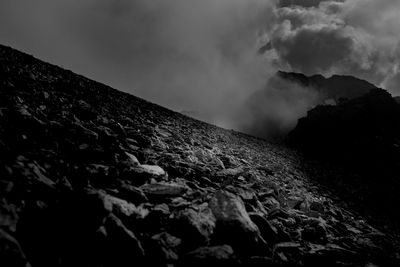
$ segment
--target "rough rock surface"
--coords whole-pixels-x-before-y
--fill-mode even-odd
[[[290,149],[243,134],[222,129],[187,117],[130,95],[113,89],[6,47],[0,46],[0,253],[3,266],[205,266],[368,266],[399,266],[399,257],[396,237],[369,224],[326,189],[314,183],[307,170],[307,162]]]

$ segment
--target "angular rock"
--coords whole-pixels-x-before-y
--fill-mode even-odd
[[[321,219],[311,219],[307,221],[307,224],[301,233],[303,239],[309,241],[317,243],[323,243],[327,242],[327,236],[326,223]]]
[[[364,261],[361,257],[357,256],[355,252],[344,248],[334,244],[330,244],[322,245],[310,243],[308,246],[308,250],[304,252],[302,260],[305,265],[312,265],[317,266],[315,265],[336,266],[341,264],[339,263],[343,263],[343,266],[356,265],[364,266]],[[352,264],[349,263],[352,262]]]
[[[127,229],[123,224],[120,219],[115,216],[111,214],[106,218],[104,225],[106,233],[106,238],[107,246],[106,255],[102,255],[107,259],[107,262],[111,263],[115,266],[132,266],[133,261],[141,267],[142,260],[145,254],[141,244],[133,232]]]
[[[140,162],[139,161],[134,155],[127,152],[125,152],[126,156],[128,157],[127,161],[130,162],[127,164],[133,164],[131,165],[136,166],[140,165]]]
[[[141,189],[150,200],[157,201],[165,200],[166,198],[170,198],[182,196],[188,189],[188,188],[179,184],[175,183],[155,183],[151,184],[147,184],[141,187]]]
[[[178,238],[172,235],[167,232],[162,232],[152,236],[150,241],[146,252],[149,254],[147,260],[149,261],[147,262],[148,266],[169,266],[174,263],[179,259],[178,252],[179,247],[181,244],[181,239]]]
[[[83,222],[89,226],[95,225],[99,225],[103,219],[111,213],[113,208],[113,204],[109,200],[108,196],[102,191],[92,190],[94,189],[89,189],[84,191],[82,195],[77,196],[74,200],[65,204],[69,205],[68,209],[74,209],[74,207],[71,207],[72,205],[79,204],[80,206],[76,208],[78,212],[83,214],[78,215],[84,215],[87,221]],[[76,212],[75,210],[71,210],[72,214]]]
[[[212,212],[216,219],[216,231],[215,229],[216,238],[221,242],[225,242],[232,245],[238,253],[250,254],[255,255],[260,254],[264,254],[268,252],[266,241],[262,238],[257,225],[252,222],[241,199],[233,194],[226,191],[217,191],[209,203],[209,207],[211,208]]]
[[[182,237],[185,249],[195,248],[194,247],[206,244],[210,240],[210,236],[213,234],[215,227],[215,218],[211,211],[208,207],[204,207],[200,207],[196,210],[192,208],[188,208],[184,210],[179,212],[176,217],[177,223],[176,221],[175,228],[176,234]]]
[[[256,224],[260,231],[261,235],[269,244],[272,243],[276,243],[279,239],[279,234],[277,229],[271,224],[269,222],[266,218],[261,215],[256,213],[251,213],[253,214],[248,214],[250,215],[250,219]]]
[[[20,177],[23,179],[27,180],[27,184],[33,189],[37,189],[43,192],[49,192],[55,190],[55,183],[49,178],[45,175],[45,169],[35,162],[31,162],[23,156],[19,156],[16,161],[15,165],[13,167],[14,171],[13,175]]]
[[[145,219],[143,223],[143,229],[144,227],[146,233],[149,234],[155,234],[159,233],[160,229],[165,229],[166,227],[170,227],[171,224],[170,219],[171,212],[167,204],[163,203],[164,204],[159,204],[152,207],[149,214]]]
[[[292,242],[283,242],[275,245],[273,251],[273,262],[276,264],[286,266],[292,266],[296,264],[301,259],[302,253],[301,249],[301,245],[300,243]]]
[[[160,167],[155,165],[144,165],[132,166],[132,164],[131,163],[127,164],[125,162],[125,166],[122,167],[122,178],[123,178],[127,180],[136,185],[141,185],[145,183],[151,179],[151,178],[155,178],[159,180],[165,177],[166,176],[166,172]]]
[[[122,182],[119,188],[119,196],[123,197],[122,198],[127,200],[135,204],[139,204],[144,203],[149,201],[143,191],[139,188],[131,185],[124,182]]]
[[[140,167],[146,171],[148,173],[155,176],[164,176],[166,173],[162,168],[156,165],[140,165]]]
[[[98,181],[103,180],[108,178],[110,174],[110,167],[105,165],[99,164],[89,164],[84,166],[85,170],[85,171],[83,174],[87,175],[89,179],[95,182]]]
[[[10,232],[15,232],[17,229],[17,224],[19,219],[18,212],[19,214],[19,209],[15,204],[7,203],[9,202],[5,199],[0,199],[0,229],[4,229]]]
[[[79,100],[75,105],[75,108],[76,114],[80,119],[87,120],[91,120],[96,118],[97,114],[97,113],[90,104],[89,104],[83,100]]]
[[[227,245],[220,245],[222,246],[205,247],[201,247],[187,254],[179,266],[192,266],[196,267],[211,266],[233,266],[235,263],[234,252],[231,246]]]
[[[236,177],[242,174],[245,171],[241,168],[233,168],[229,169],[224,169],[218,172],[217,175],[218,176],[231,176]]]
[[[177,198],[173,198],[169,204],[169,206],[173,208],[174,209],[179,209],[177,210],[188,207],[192,204],[190,202],[181,197],[175,197]]]
[[[130,203],[125,200],[114,197],[109,195],[105,195],[106,201],[112,204],[112,210],[115,214],[129,218],[139,219],[143,219],[149,214],[149,210],[145,208],[142,206],[135,206],[134,204]]]
[[[4,230],[0,229],[0,259],[2,266],[25,267],[29,267],[32,266],[28,263],[26,258],[24,254],[18,241]]]
[[[222,169],[225,168],[223,163],[215,154],[212,150],[206,149],[197,148],[194,152],[194,156],[197,157],[198,160],[203,163],[213,165],[222,168]]]

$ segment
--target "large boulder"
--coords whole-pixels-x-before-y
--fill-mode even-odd
[[[209,207],[202,205],[204,206],[190,207],[185,209],[179,212],[176,217],[175,231],[182,237],[185,248],[189,249],[199,245],[203,245],[208,243],[214,231],[215,227],[215,218],[212,212]]]
[[[257,226],[250,218],[246,210],[243,201],[238,196],[226,191],[217,191],[209,203],[209,207],[211,208],[212,212],[216,219],[216,225],[215,238],[220,242],[225,242],[232,245],[237,253],[252,254],[264,254],[268,252],[266,241],[263,239]]]

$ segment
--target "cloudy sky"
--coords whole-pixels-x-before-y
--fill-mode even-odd
[[[400,0],[338,0],[334,1],[308,0],[130,0],[34,0],[0,0],[0,43],[22,50],[45,60],[133,94],[176,110],[194,111],[210,121],[229,128],[244,129],[267,122],[275,128],[291,126],[300,115],[304,115],[313,96],[303,88],[292,88],[284,93],[278,89],[283,86],[269,82],[269,78],[279,69],[310,74],[320,73],[324,75],[341,74],[355,75],[387,89],[395,95],[400,94]],[[254,119],[255,112],[263,114],[262,119]],[[263,54],[257,52],[263,46],[267,48]]]

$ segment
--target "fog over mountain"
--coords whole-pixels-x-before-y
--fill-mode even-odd
[[[271,0],[152,0],[120,0],[116,1],[96,0],[83,1],[71,0],[60,0],[56,1],[0,0],[0,42],[28,52],[56,64],[63,66],[120,89],[176,110],[190,110],[204,115],[200,118],[225,127],[237,129],[264,136],[293,126],[299,117],[304,115],[315,97],[313,92],[296,84],[285,82],[286,90],[280,90],[281,82],[271,81],[277,70],[294,71],[310,75],[319,73],[328,77],[334,74],[353,75],[387,89],[396,96],[400,91],[400,47],[399,43],[400,21],[400,2],[395,0],[348,0],[344,1],[294,0],[275,1]]]

